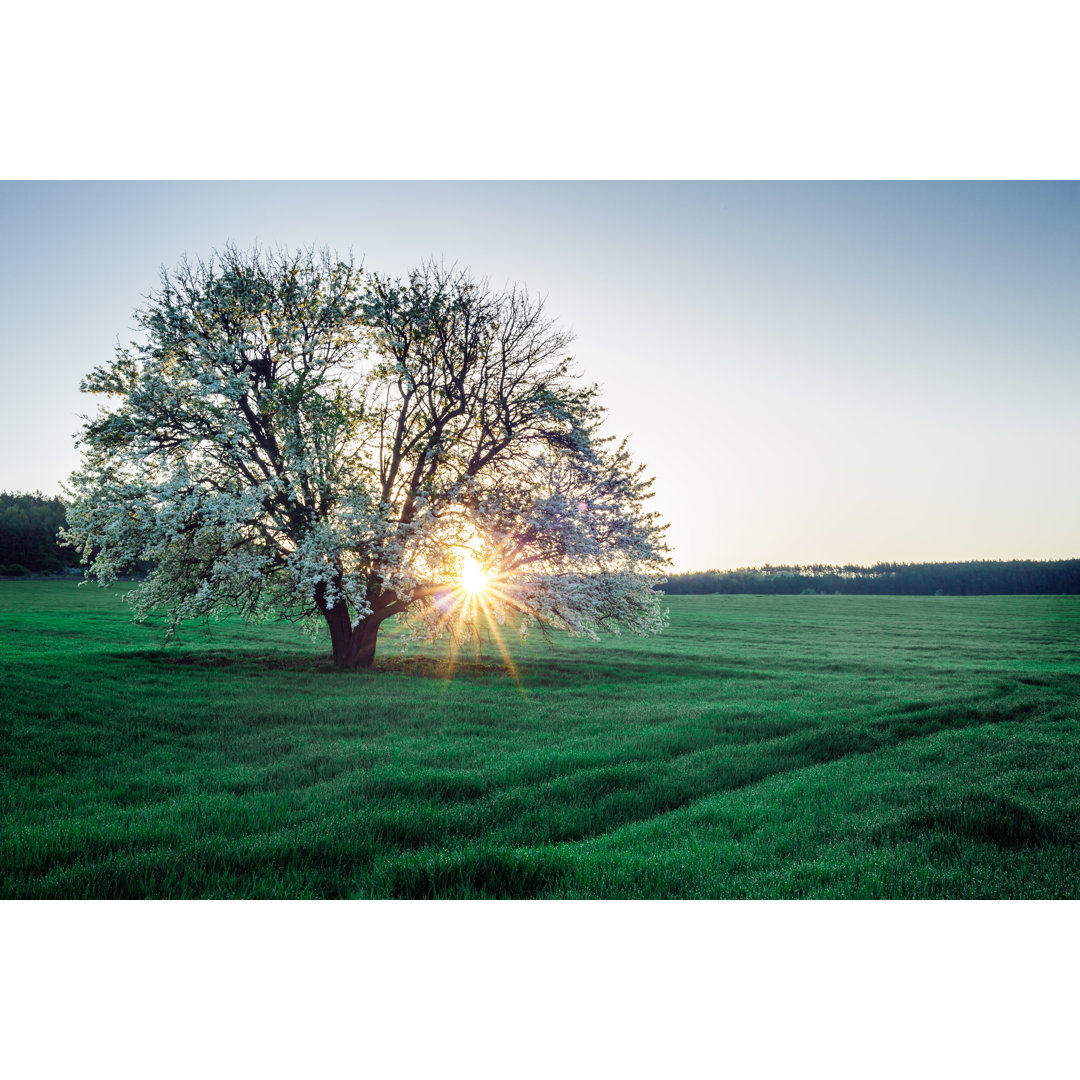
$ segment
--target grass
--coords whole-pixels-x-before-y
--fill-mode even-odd
[[[248,627],[236,619],[188,629],[179,643],[162,649],[162,624],[132,625],[121,596],[60,581],[0,581],[0,897],[699,897],[1075,898],[1080,895],[1080,597],[671,597],[671,629],[659,638],[514,643],[515,679],[490,644],[462,659],[449,679],[444,646],[406,654],[384,633],[376,674],[336,671],[327,661],[325,640],[313,643],[291,625]]]

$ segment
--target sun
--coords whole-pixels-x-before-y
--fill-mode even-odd
[[[484,593],[489,583],[489,576],[475,557],[467,552],[463,557],[461,570],[459,576],[459,587],[467,593],[474,596]]]

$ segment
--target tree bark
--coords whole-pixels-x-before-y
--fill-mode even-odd
[[[369,670],[373,670],[376,649],[377,639],[381,621],[373,617],[369,617],[360,622],[352,632],[347,660],[344,666]]]
[[[325,588],[321,583],[316,589],[316,601],[326,621],[330,634],[333,659],[336,666],[345,668],[373,670],[378,632],[383,619],[376,614],[369,615],[353,627],[347,604],[342,598],[332,607],[328,607],[324,602]]]

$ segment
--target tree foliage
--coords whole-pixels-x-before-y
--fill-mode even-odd
[[[582,383],[566,353],[570,339],[522,287],[495,291],[466,272],[428,263],[401,280],[383,278],[326,252],[243,252],[230,247],[207,262],[186,262],[168,273],[137,318],[145,337],[90,373],[82,389],[113,399],[82,429],[83,467],[73,476],[66,539],[84,552],[91,576],[105,584],[140,559],[155,567],[133,596],[139,617],[157,608],[170,612],[172,624],[228,607],[253,618],[280,616],[326,621],[339,665],[371,666],[379,625],[392,614],[404,617],[420,635],[458,629],[464,620],[551,626],[594,636],[603,628],[655,633],[664,623],[654,585],[666,563],[663,527],[646,506],[651,483],[623,445],[602,434],[597,387]],[[474,559],[492,579],[480,605],[457,586],[463,565]]]

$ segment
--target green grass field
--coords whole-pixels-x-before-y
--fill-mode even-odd
[[[290,624],[252,627],[233,619],[189,628],[179,643],[162,648],[163,624],[132,625],[120,593],[58,581],[0,581],[0,897],[133,897],[1074,898],[1080,896],[1080,597],[674,597],[669,631],[657,638],[512,643],[516,679],[490,644],[461,658],[449,679],[445,645],[403,654],[392,633],[383,633],[376,674],[340,672],[328,665],[325,638],[314,643]]]

